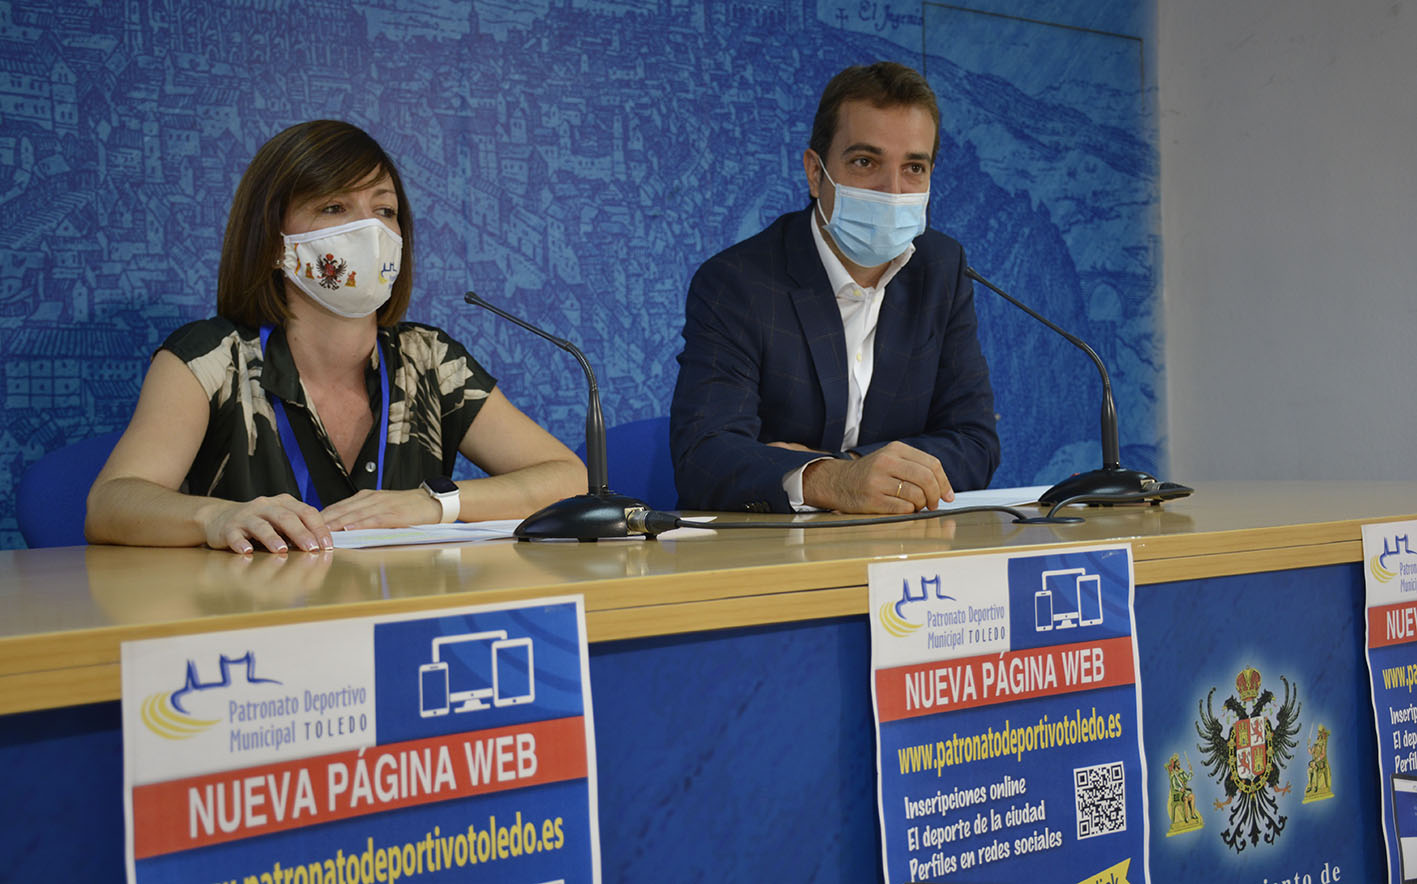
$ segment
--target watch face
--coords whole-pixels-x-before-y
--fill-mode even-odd
[[[425,480],[425,484],[429,490],[435,494],[444,494],[453,493],[459,491],[456,485],[450,478],[443,476],[439,476]]]

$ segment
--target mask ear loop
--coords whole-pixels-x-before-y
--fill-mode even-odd
[[[273,266],[284,278],[286,271],[286,263],[292,248],[287,237],[282,230],[281,235],[281,248],[275,259]]]
[[[825,168],[825,162],[817,152],[813,149],[812,154],[818,161],[819,167],[825,180],[831,184],[834,190],[837,188],[836,183],[831,177]],[[831,221],[826,217],[821,207],[821,199],[819,194],[814,200],[814,208],[824,227],[829,226]],[[820,194],[821,187],[819,182],[818,186]]]

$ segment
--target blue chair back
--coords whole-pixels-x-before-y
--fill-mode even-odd
[[[606,454],[609,487],[614,492],[643,500],[654,510],[670,510],[678,503],[669,444],[669,421],[667,416],[627,422],[607,429]],[[576,452],[584,460],[586,452],[583,442]]]
[[[74,443],[47,453],[25,471],[16,489],[17,518],[22,536],[30,548],[85,545],[84,527],[87,493],[123,431],[116,430]]]

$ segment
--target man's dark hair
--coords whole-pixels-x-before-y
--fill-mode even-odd
[[[938,151],[939,141],[940,114],[937,99],[925,78],[913,69],[895,62],[879,62],[866,66],[852,66],[835,75],[824,89],[814,119],[809,145],[824,161],[836,131],[840,106],[847,101],[864,100],[879,108],[902,106],[917,106],[929,112],[934,124],[935,139],[931,154],[932,164]]]

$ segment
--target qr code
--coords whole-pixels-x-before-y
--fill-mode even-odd
[[[1082,839],[1119,832],[1126,831],[1125,776],[1123,762],[1118,761],[1104,764],[1074,769],[1074,787],[1077,816],[1077,838]]]

